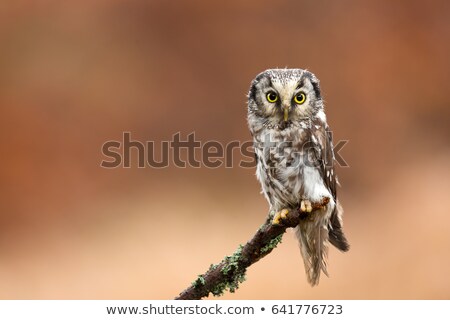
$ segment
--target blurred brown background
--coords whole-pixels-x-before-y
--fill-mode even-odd
[[[235,294],[225,294],[224,299],[450,299],[450,211],[448,203],[450,187],[450,92],[450,6],[448,1],[222,1],[3,1],[0,5],[0,299],[171,299],[212,264],[249,239],[264,219],[268,208],[252,169],[234,168],[140,169],[101,169],[101,144],[109,140],[120,140],[124,131],[130,131],[134,140],[162,142],[180,130],[183,137],[194,131],[199,141],[249,141],[246,119],[246,94],[252,79],[258,72],[271,67],[305,67],[319,76],[326,101],[328,118],[336,140],[346,139],[350,141],[341,153],[351,167],[338,169],[342,186],[338,191],[345,210],[345,229],[352,246],[346,255],[330,249],[329,278],[323,277],[319,286],[311,289],[305,281],[303,266],[293,234],[286,235],[282,244],[270,255],[249,269],[247,280]]]

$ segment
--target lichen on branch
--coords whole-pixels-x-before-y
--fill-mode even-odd
[[[219,264],[211,265],[207,271],[192,282],[192,285],[179,294],[175,299],[180,300],[194,300],[206,297],[211,293],[215,296],[220,296],[227,290],[233,293],[239,288],[239,284],[245,281],[245,275],[248,267],[270,253],[281,241],[286,229],[297,226],[301,220],[307,213],[301,211],[299,207],[291,210],[286,218],[282,220],[282,224],[272,224],[272,214],[269,214],[264,224],[260,227],[252,238],[244,245],[240,245],[233,254],[224,258]],[[312,203],[312,207],[313,211],[324,207],[329,202],[329,198],[323,198],[320,202]]]

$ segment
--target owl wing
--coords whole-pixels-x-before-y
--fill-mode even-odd
[[[332,195],[336,204],[335,208],[332,213],[330,218],[329,235],[329,240],[334,246],[343,251],[348,251],[349,247],[348,241],[347,241],[343,232],[341,216],[343,211],[337,199],[337,194],[336,190],[337,186],[337,178],[334,167],[334,155],[332,139],[332,133],[328,126],[324,123],[313,126],[314,129],[312,133],[312,139],[316,156],[318,168],[321,173],[324,183]]]

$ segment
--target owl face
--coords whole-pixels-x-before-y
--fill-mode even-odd
[[[318,79],[310,72],[300,69],[269,69],[259,74],[252,83],[249,94],[248,109],[249,117],[255,116],[266,124],[283,128],[290,123],[295,123],[311,117],[315,115],[321,110],[323,110],[323,104],[320,92],[319,83]]]

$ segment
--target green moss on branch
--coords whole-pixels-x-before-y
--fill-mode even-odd
[[[207,296],[211,293],[216,296],[221,296],[226,290],[233,292],[238,289],[240,284],[244,281],[247,268],[271,252],[282,240],[283,235],[287,228],[296,227],[299,223],[301,213],[299,209],[293,209],[289,214],[287,218],[283,219],[282,224],[272,224],[272,215],[269,214],[264,224],[260,227],[252,238],[244,245],[240,245],[236,251],[231,255],[224,258],[219,264],[213,265],[203,274],[199,276],[187,289],[182,292],[174,299],[185,300],[189,300],[200,299]],[[323,198],[321,202],[313,203],[313,210],[320,208],[328,203],[329,198]]]

